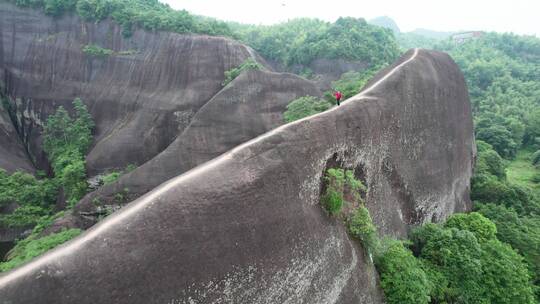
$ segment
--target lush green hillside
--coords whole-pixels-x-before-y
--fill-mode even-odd
[[[38,8],[43,10],[47,15],[58,17],[68,13],[76,13],[84,19],[88,21],[99,21],[110,18],[122,25],[124,36],[130,36],[135,28],[138,27],[148,30],[161,30],[182,33],[199,33],[213,35],[220,35],[233,37],[234,35],[227,23],[210,18],[195,16],[184,10],[174,10],[167,5],[155,0],[1,0],[15,3],[17,6],[25,7]]]
[[[539,147],[540,128],[539,124],[540,118],[540,42],[538,38],[505,34],[488,33],[479,39],[474,39],[462,44],[457,44],[451,41],[447,41],[437,44],[436,49],[447,51],[460,66],[468,83],[475,120],[477,138],[490,143],[501,156],[511,159],[515,157],[518,147],[525,146]]]
[[[396,59],[399,54],[399,50],[391,31],[380,27],[368,24],[363,18],[339,18],[336,22],[331,23],[315,19],[297,19],[276,25],[264,26],[243,25],[237,24],[232,27],[241,39],[267,58],[289,65],[298,64],[308,64],[315,58],[338,58],[363,61],[373,65],[389,63]]]
[[[461,68],[468,84],[475,124],[475,134],[478,142],[478,156],[473,180],[471,198],[475,201],[475,209],[496,224],[496,235],[499,240],[509,245],[525,258],[536,296],[536,302],[540,297],[540,152],[535,153],[540,147],[540,38],[507,34],[487,33],[481,37],[458,44],[450,40],[436,41],[423,37],[419,39],[399,40],[402,47],[429,47],[448,52]],[[523,303],[508,300],[499,303]]]

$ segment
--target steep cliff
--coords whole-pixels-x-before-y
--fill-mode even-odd
[[[0,105],[0,168],[10,172],[17,170],[20,170],[28,172],[33,172],[34,168],[26,152],[25,148],[14,127],[8,113],[4,108],[4,106]]]
[[[46,159],[41,147],[40,127],[45,119],[61,105],[70,110],[73,98],[79,97],[86,103],[96,123],[94,144],[87,157],[88,173],[92,175],[114,168],[122,168],[129,164],[142,164],[162,151],[186,128],[197,111],[217,93],[222,89],[224,72],[239,65],[249,58],[261,59],[250,49],[244,45],[227,38],[159,32],[152,33],[138,30],[128,39],[122,37],[120,27],[112,22],[82,22],[78,17],[71,15],[60,18],[48,17],[34,10],[20,8],[8,3],[0,2],[0,85],[3,95],[7,96],[18,126],[19,133],[36,165],[40,168],[47,168]],[[99,56],[83,50],[88,46],[98,46],[113,53]]]
[[[331,110],[277,128],[243,144],[218,157],[166,182],[93,227],[81,236],[22,267],[0,277],[0,292],[4,303],[222,303],[381,303],[373,268],[357,245],[350,240],[340,221],[329,217],[319,205],[322,173],[330,160],[363,175],[368,186],[366,203],[381,233],[403,236],[411,225],[444,218],[453,212],[470,209],[469,186],[474,156],[474,144],[471,113],[466,86],[462,74],[448,55],[432,51],[411,50],[391,67],[379,73],[363,92]]]
[[[129,198],[135,198],[149,191],[163,182],[211,159],[216,157],[232,148],[282,124],[283,120],[282,115],[289,101],[304,95],[316,95],[320,94],[315,85],[297,76],[290,74],[275,73],[264,71],[250,71],[242,74],[205,104],[194,116],[190,124],[163,152],[132,172],[124,176],[117,182],[102,187],[86,196],[79,204],[76,209],[75,215],[84,220],[83,229],[95,224],[96,217],[105,206],[117,205],[125,202],[116,200],[116,195],[120,193]]]

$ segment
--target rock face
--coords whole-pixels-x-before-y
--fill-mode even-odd
[[[328,162],[333,161],[364,176],[368,186],[366,203],[381,233],[403,236],[411,225],[444,218],[454,212],[470,209],[469,184],[475,151],[470,107],[464,79],[458,68],[448,55],[432,51],[415,50],[409,52],[393,66],[380,73],[361,94],[326,112],[279,127],[243,144],[216,158],[166,182],[93,227],[81,236],[22,267],[0,276],[0,303],[322,303],[382,303],[375,273],[359,245],[349,238],[341,221],[328,216],[319,205],[321,177]]]
[[[264,71],[249,71],[242,74],[217,94],[196,113],[188,127],[161,153],[134,171],[124,176],[117,182],[102,187],[86,196],[78,205],[75,213],[83,219],[85,223],[82,228],[87,228],[95,223],[96,218],[88,215],[100,213],[104,206],[117,205],[123,202],[116,199],[119,192],[125,197],[135,198],[151,190],[163,182],[198,165],[214,158],[236,146],[280,125],[283,124],[282,114],[290,100],[307,95],[318,96],[320,93],[314,84],[292,74],[275,73]]]
[[[266,66],[264,60],[246,46],[229,39],[217,37],[136,31],[131,39],[122,38],[119,27],[110,22],[84,23],[74,16],[52,19],[32,10],[20,9],[8,3],[0,3],[0,91],[9,98],[15,123],[37,167],[47,169],[46,158],[41,148],[40,129],[43,121],[61,105],[70,110],[73,98],[80,96],[87,105],[96,123],[94,144],[87,157],[87,168],[90,176],[112,169],[124,168],[129,164],[145,165],[116,183],[88,196],[78,209],[86,214],[95,213],[98,206],[112,203],[117,193],[128,189],[129,197],[138,197],[165,181],[219,155],[232,148],[283,123],[282,114],[290,100],[307,95],[320,96],[321,92],[314,83],[291,74],[271,72],[267,70],[245,73],[223,89],[224,72],[240,64],[249,58],[254,58]],[[1,137],[0,141],[11,140],[4,146],[17,151],[0,151],[0,167],[13,171],[11,163],[31,171],[32,167],[22,160],[12,161],[13,156],[24,156],[24,150],[11,142],[19,138],[11,136]],[[95,45],[114,50],[114,54],[104,58],[88,56],[82,49],[88,45]],[[93,223],[93,217],[88,217],[87,227]],[[5,118],[6,127],[12,127]]]
[[[0,168],[5,170],[10,173],[17,170],[20,170],[32,173],[34,170],[33,165],[29,159],[22,143],[15,129],[7,112],[0,104]]]
[[[67,16],[58,19],[47,17],[37,11],[18,8],[11,4],[0,1],[0,91],[9,98],[19,132],[37,166],[42,169],[47,167],[45,156],[41,148],[40,127],[45,119],[61,105],[70,110],[73,98],[80,97],[86,103],[96,123],[95,141],[87,157],[87,168],[90,176],[114,168],[123,168],[130,164],[140,165],[161,152],[188,126],[195,113],[221,89],[225,71],[237,66],[249,58],[261,59],[250,49],[244,45],[226,38],[192,35],[182,35],[164,32],[150,33],[138,29],[129,40],[122,37],[120,27],[111,22],[87,23],[74,16]],[[84,52],[84,46],[94,45],[115,51],[110,56],[96,57]]]

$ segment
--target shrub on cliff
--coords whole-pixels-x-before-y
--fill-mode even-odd
[[[19,205],[39,206],[45,208],[55,201],[57,190],[55,182],[48,179],[37,179],[33,176],[27,173],[17,171],[10,175],[4,170],[0,168],[0,208],[10,203],[15,203]]]
[[[225,79],[224,80],[222,84],[224,87],[237,77],[244,71],[249,70],[259,70],[261,69],[261,65],[254,60],[250,58],[237,67],[230,70],[224,72]]]
[[[99,58],[103,58],[111,55],[114,54],[114,51],[110,49],[103,48],[96,45],[90,44],[92,45],[85,45],[82,49],[83,53],[84,53],[90,56]]]
[[[352,236],[360,240],[363,246],[368,253],[372,254],[376,253],[379,245],[379,242],[376,230],[376,228],[373,223],[368,209],[363,206],[359,206],[354,212],[350,218],[348,222],[348,229]]]
[[[45,124],[43,134],[44,142],[43,147],[51,163],[56,178],[60,183],[64,189],[67,200],[72,204],[79,200],[87,191],[85,164],[84,158],[92,140],[92,130],[94,123],[86,107],[82,101],[78,98],[73,101],[75,116],[73,119],[63,107],[58,108],[55,114],[49,116]]]
[[[293,100],[287,105],[287,109],[283,114],[285,122],[290,122],[325,111],[331,107],[330,103],[324,100],[311,96],[304,96]]]
[[[330,214],[334,214],[338,213],[341,209],[343,205],[343,190],[345,179],[345,177],[343,169],[337,169],[331,168],[326,171],[324,178],[326,185],[326,190],[322,198],[323,203],[326,209]]]

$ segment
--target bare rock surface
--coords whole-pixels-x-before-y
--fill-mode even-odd
[[[112,184],[104,186],[86,196],[78,205],[74,211],[87,221],[82,228],[86,228],[94,224],[96,219],[97,210],[104,205],[119,205],[128,197],[135,198],[151,190],[163,182],[218,156],[234,147],[278,126],[283,124],[282,114],[291,100],[307,95],[317,96],[321,94],[313,83],[292,74],[277,73],[253,70],[244,73],[217,94],[196,113],[187,128],[161,153],[129,174],[122,176],[120,180]],[[122,193],[124,200],[117,200],[118,193]]]
[[[32,163],[28,157],[25,148],[16,131],[7,112],[0,103],[0,168],[5,170],[9,173],[19,170],[31,173],[35,171]]]
[[[218,157],[164,183],[99,223],[77,238],[37,259],[0,277],[0,303],[289,303],[382,303],[375,272],[359,245],[349,238],[341,222],[328,216],[319,205],[321,178],[329,159],[364,175],[368,186],[366,203],[380,232],[387,235],[403,236],[412,225],[445,218],[454,212],[470,209],[469,186],[475,150],[470,106],[466,86],[461,72],[448,55],[433,51],[411,50],[392,66],[379,74],[363,92],[331,110],[279,127],[245,143]]]
[[[140,30],[135,31],[131,38],[122,38],[120,27],[112,22],[82,22],[77,16],[67,16],[60,18],[50,18],[35,10],[19,8],[9,3],[0,1],[0,91],[9,99],[19,132],[38,168],[47,169],[46,159],[41,147],[40,129],[47,117],[61,105],[70,110],[73,98],[80,97],[87,104],[96,124],[94,144],[87,157],[88,172],[91,176],[114,168],[123,168],[129,164],[139,165],[149,160],[162,151],[187,127],[193,115],[221,89],[225,71],[238,66],[248,58],[261,59],[247,46],[228,38],[158,32],[152,33]],[[82,50],[90,44],[114,51],[111,55],[102,57],[92,55]]]

